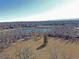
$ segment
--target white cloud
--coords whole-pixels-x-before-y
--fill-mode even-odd
[[[58,19],[56,20],[61,19],[68,19],[75,18],[79,18],[79,0],[75,0],[75,1],[62,6],[58,7],[54,9],[52,7],[52,9],[45,12],[34,15],[22,18],[10,19],[5,21],[39,21],[50,20],[54,20]]]

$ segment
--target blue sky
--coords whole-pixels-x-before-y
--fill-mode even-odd
[[[56,19],[56,18],[59,19],[59,18],[64,18],[62,17],[63,14],[62,14],[62,12],[65,12],[67,10],[63,11],[63,9],[67,8],[68,9],[67,7],[68,5],[71,6],[72,3],[72,6],[76,5],[74,3],[75,3],[75,1],[78,1],[78,0],[0,0],[0,21],[28,21],[28,20],[31,21],[32,20],[32,21],[36,21],[41,19],[42,20]],[[60,12],[62,10],[61,14],[62,14],[61,17],[60,14],[57,14],[58,11],[57,11],[59,9]],[[74,2],[73,5],[72,2]],[[55,15],[57,15],[56,17]],[[51,15],[54,15],[54,16]],[[65,14],[64,17],[65,17]],[[50,11],[52,11],[50,12]],[[63,8],[64,7],[64,8]],[[68,10],[69,11],[69,10]],[[54,13],[55,12],[55,13]],[[68,12],[69,13],[69,12]],[[70,16],[71,17],[71,16]],[[54,18],[53,17],[54,17]]]
[[[55,5],[57,2],[57,0],[0,0],[0,16],[3,17],[7,16],[11,17],[12,16],[13,17],[24,16],[34,13],[42,11],[47,9],[51,7],[49,6],[55,6]],[[61,1],[62,0],[60,0],[60,1]]]
[[[5,16],[11,17],[15,17],[26,16],[33,13],[39,12],[43,10],[50,8],[48,7],[54,4],[54,6],[56,2],[57,4],[56,0],[0,0],[0,16],[3,17],[7,17]],[[51,4],[51,2],[52,2],[52,3]],[[54,2],[54,3],[53,4],[53,2]]]

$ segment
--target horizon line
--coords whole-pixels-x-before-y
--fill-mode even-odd
[[[39,22],[50,21],[79,21],[78,19],[79,19],[79,18],[69,18],[71,19],[58,19],[46,20],[40,20],[36,21],[38,20],[32,21],[0,21],[0,23],[4,23],[13,22]]]

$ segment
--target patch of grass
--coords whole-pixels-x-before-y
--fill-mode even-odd
[[[10,47],[4,50],[4,52],[5,52],[10,55],[12,56],[13,59],[16,59],[14,58],[13,57],[17,56],[16,55],[15,52],[16,54],[16,50],[21,49],[19,50],[24,49],[26,49],[23,51],[27,50],[28,47],[30,47],[35,56],[36,59],[79,59],[79,43],[77,44],[73,43],[72,45],[70,41],[68,41],[70,42],[66,44],[67,40],[63,40],[63,42],[60,38],[56,38],[50,37],[50,41],[49,39],[48,42],[47,47],[46,45],[44,49],[36,50],[37,46],[42,44],[43,43],[43,39],[41,39],[37,41],[33,41],[32,39],[27,41],[22,41],[18,42],[17,41],[15,45],[13,45]],[[25,51],[24,54],[26,54]],[[28,48],[28,50],[29,50],[29,49]],[[18,51],[17,50],[17,52],[18,52]],[[21,51],[20,50],[20,52],[21,52]],[[24,55],[23,54],[23,56],[24,56]]]

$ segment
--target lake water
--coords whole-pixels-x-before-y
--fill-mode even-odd
[[[51,29],[46,27],[44,28],[38,27],[36,28],[32,27],[30,28],[26,28],[14,29],[18,31],[29,32],[46,32],[51,30]]]
[[[20,28],[7,30],[2,30],[4,31],[0,32],[0,39],[4,39],[2,38],[6,39],[4,38],[11,38],[9,37],[13,38],[16,37],[27,36],[27,33],[36,32],[47,32],[51,30],[51,29],[46,27],[44,28],[39,27],[35,28],[34,27],[31,27],[27,28]]]

